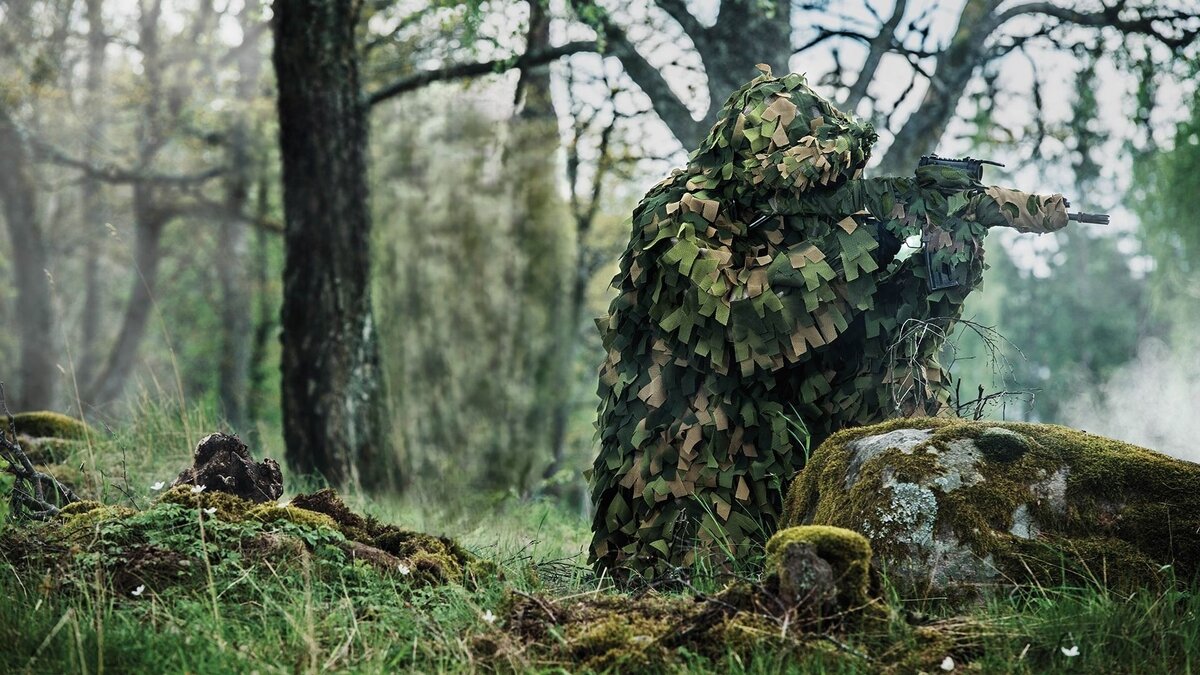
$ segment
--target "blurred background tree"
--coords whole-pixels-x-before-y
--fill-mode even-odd
[[[1113,212],[1113,227],[1078,229],[1034,242],[999,232],[989,241],[987,282],[966,314],[1003,335],[994,367],[985,344],[966,332],[953,356],[963,400],[1004,392],[982,414],[1078,424],[1093,430],[1133,405],[1118,395],[1158,380],[1163,397],[1200,399],[1177,375],[1193,364],[1200,305],[1193,280],[1200,240],[1197,170],[1200,166],[1200,104],[1195,83],[1200,9],[1188,2],[1001,3],[996,0],[848,3],[741,0],[546,1],[519,2],[370,0],[342,27],[359,74],[360,105],[345,106],[365,124],[364,191],[342,186],[332,165],[313,164],[300,202],[327,188],[363,208],[359,237],[372,251],[351,268],[369,274],[381,367],[391,420],[366,453],[346,454],[364,484],[408,480],[413,495],[501,498],[544,496],[586,509],[582,475],[593,454],[595,367],[603,357],[591,318],[603,313],[629,210],[706,132],[723,99],[762,63],[803,72],[829,97],[876,123],[882,136],[874,172],[907,173],[922,153],[986,155],[1009,165],[988,181],[1031,190],[1065,192],[1079,209]],[[62,409],[97,421],[120,420],[154,399],[181,411],[206,407],[271,454],[282,455],[285,435],[294,467],[345,480],[286,433],[312,421],[311,436],[342,443],[346,432],[326,422],[329,406],[354,403],[355,389],[317,375],[318,349],[281,372],[281,307],[304,309],[313,340],[350,335],[334,321],[347,306],[298,288],[285,303],[284,255],[291,251],[293,284],[321,273],[334,249],[281,236],[298,216],[284,207],[279,116],[302,113],[276,84],[271,23],[300,1],[0,0],[0,203],[8,235],[0,246],[0,314],[11,329],[0,334],[0,362],[21,407]],[[1128,420],[1103,430],[1182,454],[1179,431],[1140,432]],[[348,233],[349,205],[311,221],[331,236]],[[281,392],[322,391],[284,417]],[[280,55],[286,68],[309,67],[293,52]],[[1165,401],[1139,404],[1171,412]],[[367,298],[365,284],[346,297]]]

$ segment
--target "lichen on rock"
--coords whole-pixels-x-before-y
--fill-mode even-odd
[[[933,419],[907,419],[840,432],[821,445],[789,489],[784,526],[820,524],[859,530],[870,539],[876,558],[892,580],[913,591],[960,598],[973,597],[980,586],[1026,581],[1053,583],[1089,581],[1125,588],[1157,579],[1160,568],[1169,564],[1181,578],[1195,573],[1200,562],[1200,466],[1121,442],[1054,425]]]

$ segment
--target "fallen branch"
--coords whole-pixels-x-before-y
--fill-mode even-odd
[[[0,456],[8,465],[3,470],[13,475],[15,479],[11,495],[12,513],[19,518],[23,514],[31,519],[46,520],[58,514],[61,506],[80,500],[73,491],[51,476],[37,470],[21,446],[17,436],[15,419],[5,401],[4,384],[0,381],[0,408],[8,418],[7,429],[0,429]],[[53,502],[47,499],[48,492]]]

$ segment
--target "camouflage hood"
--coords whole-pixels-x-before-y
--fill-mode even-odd
[[[871,147],[877,136],[872,126],[838,110],[809,87],[803,75],[789,74],[781,78],[773,77],[768,66],[760,65],[761,75],[733,94],[726,102],[708,136],[690,157],[687,171],[694,186],[705,188],[723,201],[733,201],[745,206],[774,210],[767,205],[777,197],[793,198],[800,194],[834,187],[859,175],[870,156]]]

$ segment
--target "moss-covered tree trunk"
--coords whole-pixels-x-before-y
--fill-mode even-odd
[[[366,166],[367,110],[360,89],[354,36],[359,4],[351,0],[278,0],[274,5],[274,65],[277,77],[285,219],[285,261],[282,318],[282,405],[287,458],[295,470],[319,472],[335,484],[357,484],[369,489],[385,489],[398,483],[397,461],[388,441],[388,417],[370,296],[370,223]]]

